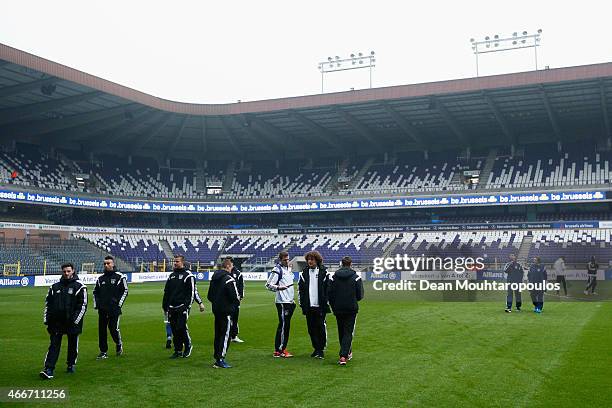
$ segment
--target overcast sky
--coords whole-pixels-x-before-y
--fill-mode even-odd
[[[330,56],[348,57],[353,52],[376,52],[376,66],[373,71],[373,87],[426,82],[475,76],[475,61],[469,38],[483,39],[487,35],[511,35],[514,31],[534,33],[542,28],[542,45],[539,49],[539,66],[561,67],[612,61],[612,4],[604,1],[504,1],[348,1],[173,1],[6,1],[0,14],[0,42],[51,60],[159,97],[183,102],[218,103],[276,98],[321,93],[321,77],[316,64]],[[531,50],[488,54],[480,59],[480,75],[534,70],[534,56]],[[369,72],[365,69],[325,75],[325,92],[365,88],[369,86]]]

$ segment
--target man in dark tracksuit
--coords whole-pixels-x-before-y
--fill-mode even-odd
[[[232,325],[230,329],[230,337],[232,342],[243,343],[244,341],[238,337],[239,331],[238,321],[240,308],[239,304],[234,310],[231,315]],[[235,280],[238,291],[240,302],[244,297],[244,282],[241,271],[235,265],[229,275]]]
[[[587,285],[584,292],[585,295],[588,295],[590,289],[592,295],[596,295],[595,290],[597,283],[597,271],[599,267],[598,263],[596,262],[595,257],[591,257],[590,261],[587,265],[587,276],[588,278]]]
[[[168,314],[164,312],[164,320],[166,335],[166,341],[165,348],[168,349],[172,348],[172,336],[173,336],[171,327],[170,323],[168,319]],[[202,299],[200,295],[196,286],[195,288],[194,297],[195,302],[199,305],[200,312],[204,312],[205,310]]]
[[[507,282],[512,284],[513,283],[520,284],[523,280],[523,276],[524,274],[522,266],[517,262],[515,254],[510,254],[510,261],[504,267],[504,272],[507,276]],[[507,290],[507,300],[505,312],[510,314],[512,310],[513,296],[514,292],[516,305],[516,310],[520,312],[521,311],[522,301],[520,288],[513,291],[510,285]]]
[[[529,283],[540,285],[544,285],[547,279],[547,273],[545,267],[541,263],[540,257],[535,257],[534,262],[531,266],[528,273],[528,279]],[[531,296],[534,307],[534,312],[538,313],[542,313],[544,297],[544,287],[540,288],[536,288],[530,291]]]
[[[62,275],[61,280],[50,287],[45,301],[44,318],[44,323],[50,336],[50,345],[44,363],[44,368],[40,373],[40,377],[44,379],[53,379],[55,366],[60,353],[62,338],[65,333],[68,339],[67,368],[67,373],[74,373],[74,367],[77,361],[78,353],[78,341],[79,335],[82,331],[84,317],[87,307],[87,289],[78,279],[74,271],[74,267],[71,263],[62,264]]]
[[[162,307],[168,317],[173,335],[174,352],[170,358],[175,359],[181,357],[190,357],[193,347],[189,333],[187,323],[191,306],[194,300],[196,288],[195,283],[195,277],[189,270],[184,267],[184,257],[178,254],[174,259],[174,270],[169,276],[165,286]]]
[[[231,315],[234,310],[238,306],[240,301],[237,287],[235,279],[230,276],[233,266],[231,259],[225,259],[222,264],[222,269],[215,272],[212,277],[210,283],[207,297],[212,305],[212,309],[215,319],[214,326],[215,330],[214,339],[214,361],[213,368],[231,368],[231,366],[224,360],[230,343]]]
[[[117,271],[112,256],[106,256],[104,259],[104,272],[98,279],[93,292],[94,298],[94,309],[98,309],[98,323],[99,345],[100,353],[97,357],[98,360],[108,358],[107,327],[110,332],[112,338],[116,345],[116,353],[119,357],[123,352],[123,345],[119,325],[122,307],[128,294],[127,276]]]
[[[299,295],[299,303],[303,313],[306,317],[308,330],[314,350],[310,357],[324,359],[324,350],[327,344],[327,333],[325,315],[330,312],[327,297],[327,272],[326,268],[322,263],[322,256],[316,251],[310,251],[304,256],[308,264],[300,274],[298,285]]]
[[[345,365],[352,357],[352,343],[356,322],[356,318],[359,308],[358,302],[363,299],[364,293],[363,283],[360,276],[351,268],[352,261],[350,257],[346,256],[342,259],[342,267],[333,274],[329,276],[328,289],[328,295],[329,303],[336,318],[337,322],[340,347],[340,354],[339,365]]]

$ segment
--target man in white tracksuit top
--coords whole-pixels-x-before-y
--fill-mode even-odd
[[[275,301],[277,310],[279,323],[276,332],[274,357],[289,358],[294,356],[286,350],[290,332],[290,324],[292,316],[296,306],[294,299],[294,276],[290,266],[288,265],[289,255],[286,251],[279,252],[278,262],[269,276],[266,285],[267,289],[276,293]]]

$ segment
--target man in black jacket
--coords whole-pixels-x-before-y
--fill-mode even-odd
[[[327,271],[320,253],[316,251],[311,251],[305,254],[305,258],[308,264],[301,272],[298,284],[299,297],[299,303],[303,313],[306,317],[308,330],[314,350],[310,357],[324,359],[324,350],[327,344],[327,333],[325,315],[330,312],[329,306],[327,300]]]
[[[507,282],[511,284],[519,284],[523,282],[523,274],[524,276],[523,268],[519,262],[517,262],[515,253],[509,255],[510,260],[504,267],[504,272],[506,275]],[[510,284],[507,289],[507,296],[505,313],[512,313],[513,294],[515,299],[516,311],[521,312],[522,302],[521,291],[518,289],[513,290]]]
[[[173,335],[174,352],[170,358],[175,359],[181,357],[190,357],[193,347],[189,333],[187,323],[191,306],[194,300],[196,288],[195,283],[195,276],[184,265],[184,256],[177,254],[174,258],[174,270],[169,276],[165,286],[162,307],[164,312],[168,317]]]
[[[98,324],[99,344],[100,354],[96,357],[99,360],[108,358],[107,327],[110,332],[112,338],[116,346],[116,352],[117,356],[123,355],[123,345],[119,325],[122,312],[122,307],[128,294],[127,276],[118,272],[114,264],[114,259],[111,255],[104,258],[104,272],[98,279],[93,292],[94,298],[94,309],[98,309]]]
[[[68,339],[67,368],[67,373],[74,373],[76,363],[78,355],[78,338],[82,330],[84,316],[87,308],[87,289],[78,279],[74,271],[74,267],[70,262],[62,265],[62,275],[61,280],[50,287],[45,300],[44,323],[50,336],[50,345],[45,359],[44,368],[40,373],[40,377],[44,379],[53,379],[55,366],[60,353],[62,338],[65,333]]]
[[[356,318],[359,308],[358,302],[363,299],[364,293],[363,283],[360,276],[351,268],[352,260],[349,256],[345,256],[342,260],[342,267],[328,278],[328,295],[329,303],[336,318],[338,329],[340,348],[340,354],[339,365],[345,365],[352,357],[352,342],[355,328]]]
[[[232,325],[230,329],[230,337],[232,342],[238,343],[242,343],[245,341],[238,337],[239,331],[238,321],[240,308],[239,304],[234,310],[231,315]],[[240,302],[244,297],[244,282],[241,271],[235,264],[234,265],[229,275],[236,281],[236,285]],[[234,263],[233,259],[228,257],[228,258]]]
[[[215,272],[212,277],[210,283],[207,297],[212,305],[212,310],[215,317],[214,328],[214,356],[215,362],[212,368],[232,368],[225,360],[225,358],[230,340],[230,332],[232,323],[231,319],[231,315],[234,310],[240,303],[239,295],[235,279],[230,274],[234,265],[231,260],[226,258],[221,265],[222,269]]]
[[[592,296],[597,294],[595,291],[597,284],[597,273],[599,266],[595,259],[593,255],[587,265],[587,279],[588,277],[587,285],[584,291],[584,295],[589,295],[589,289]]]

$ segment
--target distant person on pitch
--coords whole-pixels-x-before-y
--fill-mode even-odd
[[[79,281],[72,263],[66,263],[61,266],[62,274],[60,281],[50,286],[45,300],[44,323],[50,336],[50,345],[44,363],[44,368],[40,373],[41,379],[53,379],[54,371],[61,347],[62,338],[65,333],[68,339],[67,364],[67,373],[74,373],[78,355],[78,342],[79,336],[82,331],[84,315],[87,309],[87,287]]]
[[[584,294],[587,295],[589,294],[589,289],[591,295],[596,295],[595,289],[597,285],[597,273],[599,266],[595,259],[593,255],[587,265],[587,277],[588,275],[587,285],[584,291]]]
[[[162,306],[163,311],[168,316],[167,320],[170,324],[173,335],[174,351],[170,358],[174,359],[182,357],[186,358],[190,356],[193,350],[193,346],[189,332],[187,323],[191,306],[194,300],[196,291],[195,276],[184,266],[185,260],[183,255],[176,255],[174,258],[174,268],[165,285]]]
[[[352,343],[354,335],[357,314],[359,309],[358,302],[363,299],[364,293],[363,282],[358,274],[351,268],[352,260],[349,256],[345,256],[342,260],[342,267],[333,274],[328,276],[328,295],[329,303],[337,321],[340,348],[338,365],[346,365],[348,361],[352,359]]]
[[[94,301],[94,309],[98,310],[98,332],[100,353],[97,357],[98,360],[107,359],[108,357],[107,328],[110,332],[111,336],[116,346],[116,355],[119,356],[123,354],[123,344],[119,325],[123,306],[128,294],[127,276],[116,270],[113,257],[109,255],[104,258],[104,273],[97,279],[95,287],[93,291]]]
[[[310,357],[323,359],[327,341],[326,314],[330,312],[327,297],[327,285],[328,281],[327,270],[323,263],[322,255],[316,251],[311,251],[305,254],[307,265],[302,271],[298,282],[299,300],[302,311],[306,318],[308,330],[314,350]]]
[[[214,316],[214,361],[213,368],[232,368],[225,360],[230,341],[230,334],[232,322],[231,316],[240,301],[237,287],[235,279],[230,274],[233,267],[232,260],[227,258],[222,261],[221,269],[216,271],[213,275],[211,279],[207,297],[211,303]]]
[[[531,266],[528,273],[528,279],[529,283],[541,285],[545,285],[547,278],[547,273],[545,267],[541,263],[540,257],[535,257],[534,262]],[[544,289],[542,288],[540,289],[534,289],[530,291],[531,297],[534,307],[534,312],[538,313],[542,313],[543,306],[544,302]]]
[[[567,286],[565,276],[566,267],[565,262],[565,258],[566,257],[562,256],[556,260],[553,265],[553,268],[556,274],[556,281],[562,286],[564,291],[564,295],[567,296]],[[557,290],[557,295],[561,294],[559,290]]]
[[[271,291],[276,293],[275,302],[278,318],[278,323],[275,336],[275,350],[272,357],[279,358],[289,358],[294,357],[287,349],[289,339],[291,320],[296,307],[294,299],[294,276],[289,263],[289,254],[285,251],[281,251],[278,256],[278,261],[270,274],[266,283],[266,288]]]
[[[231,317],[232,325],[230,331],[230,337],[232,342],[239,343],[243,343],[244,341],[238,337],[239,332],[239,328],[238,321],[239,317],[240,305],[244,297],[244,282],[241,270],[234,264],[232,270],[229,275],[236,281],[236,286],[238,290],[239,297],[240,303],[236,307],[232,313]],[[232,258],[229,259],[233,262]]]
[[[524,274],[523,267],[517,262],[515,254],[509,254],[510,261],[504,267],[504,272],[506,275],[506,279],[508,283],[522,283]],[[520,289],[512,290],[512,288],[508,286],[507,293],[506,306],[505,313],[512,313],[513,295],[515,299],[516,311],[520,313],[522,305],[522,300],[521,293]]]

